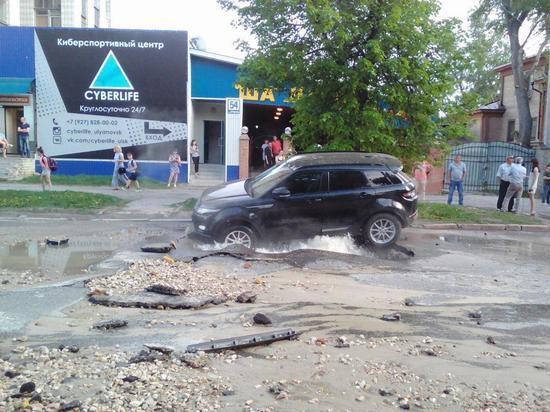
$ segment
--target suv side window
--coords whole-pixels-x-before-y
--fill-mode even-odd
[[[354,190],[362,188],[367,187],[367,180],[365,174],[361,171],[347,170],[337,171],[330,171],[329,186],[331,192],[340,191],[345,191]]]
[[[368,181],[368,187],[378,187],[397,184],[402,184],[398,177],[387,171],[377,170],[366,170],[365,173],[367,177]]]
[[[319,171],[299,171],[292,175],[289,179],[286,185],[292,195],[304,194],[311,193],[316,193],[321,191],[322,181],[323,172]]]

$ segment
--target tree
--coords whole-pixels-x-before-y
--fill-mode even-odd
[[[515,86],[515,93],[518,110],[519,136],[524,146],[530,146],[532,122],[529,104],[529,79],[534,71],[545,48],[550,40],[550,1],[546,0],[482,0],[472,17],[484,22],[485,27],[493,29],[497,32],[507,35],[509,40],[510,59]],[[528,40],[536,36],[540,38],[539,46],[535,61],[529,70],[524,70],[523,62],[525,58],[525,46]],[[520,41],[520,31],[524,26],[527,31],[526,38]]]
[[[451,75],[453,60],[459,57],[453,31],[457,25],[457,21],[437,21],[438,4],[433,0],[218,0],[223,7],[238,12],[238,24],[250,30],[257,40],[257,46],[253,48],[242,42],[240,48],[248,53],[240,71],[240,83],[248,87],[274,87],[280,90],[295,90],[294,141],[299,151],[310,148],[318,144],[329,150],[363,150],[387,152],[403,158],[423,157],[436,143],[436,121],[444,99],[453,89],[455,80]]]

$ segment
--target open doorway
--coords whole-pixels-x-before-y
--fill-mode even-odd
[[[0,129],[5,135],[8,141],[11,146],[8,147],[8,154],[16,154],[20,152],[19,148],[19,144],[17,136],[17,128],[19,123],[19,119],[24,115],[23,107],[4,106],[4,108],[0,110]]]
[[[249,131],[248,134],[250,138],[250,170],[253,173],[263,170],[262,145],[265,140],[272,140],[273,136],[282,136],[286,127],[292,127],[291,122],[291,117],[294,112],[292,108],[267,105],[263,105],[244,103],[243,124],[247,126]]]
[[[225,121],[218,121],[204,120],[204,163],[215,164],[225,164]]]

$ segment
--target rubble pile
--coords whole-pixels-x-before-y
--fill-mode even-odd
[[[162,259],[149,259],[133,263],[127,270],[121,271],[111,276],[92,279],[86,284],[93,294],[120,295],[134,294],[146,291],[153,293],[161,293],[165,295],[178,295],[188,297],[200,297],[209,296],[225,300],[234,300],[244,292],[251,293],[261,291],[267,287],[266,283],[248,278],[240,278],[233,275],[227,275],[196,267],[190,263],[176,261],[172,263]]]

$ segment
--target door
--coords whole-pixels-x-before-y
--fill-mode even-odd
[[[329,184],[327,196],[325,198],[324,219],[322,232],[328,234],[334,234],[352,232],[360,230],[376,196],[376,188],[370,187],[364,171],[360,170],[331,170],[329,173]]]
[[[327,185],[327,175],[325,171],[298,171],[288,178],[281,186],[287,188],[290,192],[290,197],[282,199],[273,199],[273,207],[263,209],[263,222],[268,238],[272,233],[274,238],[295,239],[304,239],[321,234],[324,203]]]
[[[19,153],[19,143],[17,135],[17,128],[19,124],[19,120],[23,115],[23,107],[5,107],[5,131],[6,137],[8,141],[11,146],[8,149],[8,153]]]
[[[219,164],[225,164],[225,127],[223,121],[204,121],[204,163]]]

